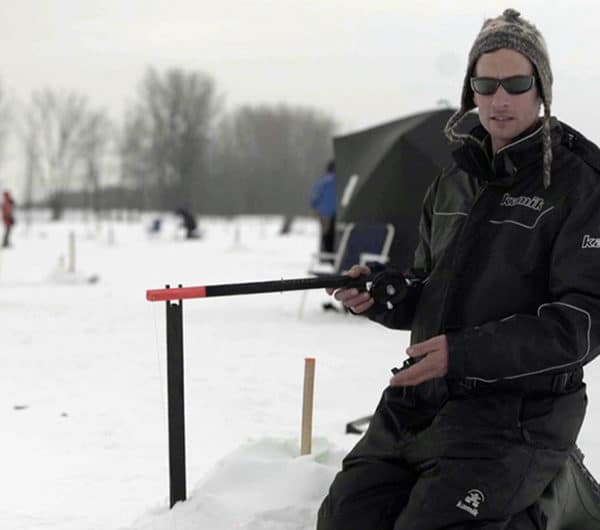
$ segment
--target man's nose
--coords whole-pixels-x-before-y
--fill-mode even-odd
[[[493,96],[492,101],[492,106],[495,108],[500,108],[507,107],[509,103],[511,96],[504,88],[502,85],[500,85]]]

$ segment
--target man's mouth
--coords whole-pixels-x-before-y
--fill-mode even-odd
[[[492,116],[492,118],[490,119],[501,122],[505,122],[511,120],[512,120],[512,118],[507,116]]]

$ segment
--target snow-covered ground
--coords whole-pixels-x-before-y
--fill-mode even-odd
[[[57,529],[198,530],[313,530],[318,506],[346,451],[357,441],[356,435],[344,435],[345,422],[370,413],[389,378],[389,368],[401,364],[409,334],[388,330],[367,321],[319,309],[327,295],[319,291],[309,291],[302,318],[298,314],[302,293],[293,292],[184,301],[188,501],[168,510],[168,461],[166,404],[165,304],[145,301],[145,290],[171,284],[195,285],[303,277],[317,238],[317,225],[308,219],[295,222],[291,235],[279,236],[279,218],[204,219],[204,239],[183,242],[174,220],[167,217],[159,237],[148,237],[149,217],[139,222],[85,222],[73,216],[63,223],[51,224],[39,219],[28,227],[22,222],[15,228],[13,248],[0,252],[0,448],[0,528],[14,530]],[[591,470],[600,477],[600,361],[587,370],[591,406],[579,441]],[[304,357],[316,357],[313,455],[299,457]],[[76,241],[75,273],[64,272],[69,260],[69,234],[73,231]]]

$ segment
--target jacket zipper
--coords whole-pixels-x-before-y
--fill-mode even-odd
[[[474,208],[488,187],[489,182],[485,180],[479,190],[478,190],[468,215],[465,220],[459,234],[452,261],[451,273],[454,274],[456,267],[456,263],[458,250],[463,239],[463,236]],[[440,332],[444,331],[448,313],[448,304],[449,282],[445,289],[442,314],[442,318],[440,324]]]

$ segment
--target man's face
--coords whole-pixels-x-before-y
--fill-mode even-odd
[[[500,85],[494,94],[488,95],[474,94],[474,101],[479,110],[480,121],[490,135],[494,152],[509,144],[516,137],[534,125],[539,116],[541,101],[537,86],[522,94],[511,95]],[[511,49],[503,48],[490,53],[482,54],[476,63],[474,75],[478,77],[489,77],[501,79],[519,75],[534,75],[534,68],[529,59],[520,53]]]

